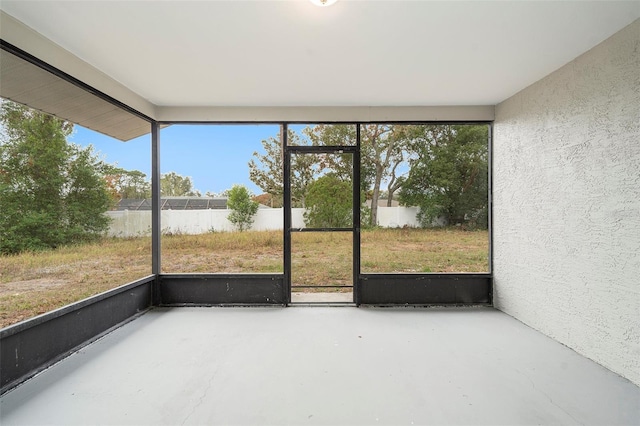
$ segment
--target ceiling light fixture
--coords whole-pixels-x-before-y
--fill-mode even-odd
[[[313,4],[317,6],[324,7],[329,6],[334,4],[338,0],[310,0]]]

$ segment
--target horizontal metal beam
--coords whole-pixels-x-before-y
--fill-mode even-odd
[[[271,106],[263,107],[185,107],[157,106],[156,111],[156,117],[159,121],[174,123],[209,123],[213,121],[232,124],[241,123],[276,123],[287,122],[293,124],[352,124],[357,122],[364,123],[419,123],[430,122],[441,123],[486,122],[493,121],[495,116],[495,108],[492,104],[482,106],[424,106],[404,107],[400,106],[378,107],[337,107],[333,106],[317,107],[275,107]]]
[[[356,145],[352,146],[304,146],[296,145],[287,147],[285,148],[294,154],[331,154],[338,155],[346,153],[355,153],[357,149]]]

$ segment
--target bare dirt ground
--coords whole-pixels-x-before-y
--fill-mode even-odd
[[[40,278],[42,279],[37,279],[18,281],[11,282],[0,285],[0,296],[14,294],[18,294],[26,292],[37,292],[66,285],[67,281],[63,280],[49,279]]]

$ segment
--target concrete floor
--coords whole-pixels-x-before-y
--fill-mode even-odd
[[[603,425],[640,423],[640,388],[504,314],[490,308],[458,309],[380,309],[345,307],[293,307],[289,308],[189,308],[155,309],[90,345],[0,398],[0,423],[4,426],[46,424],[82,425],[89,424],[252,424],[396,424],[580,424]]]
[[[348,292],[291,292],[291,302],[295,304],[298,303],[304,304],[325,303],[336,303],[340,304],[349,303],[353,303],[353,291]]]

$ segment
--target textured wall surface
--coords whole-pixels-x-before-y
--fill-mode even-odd
[[[635,22],[565,66],[505,101],[497,106],[494,133],[494,300],[496,307],[640,385],[640,20]]]

